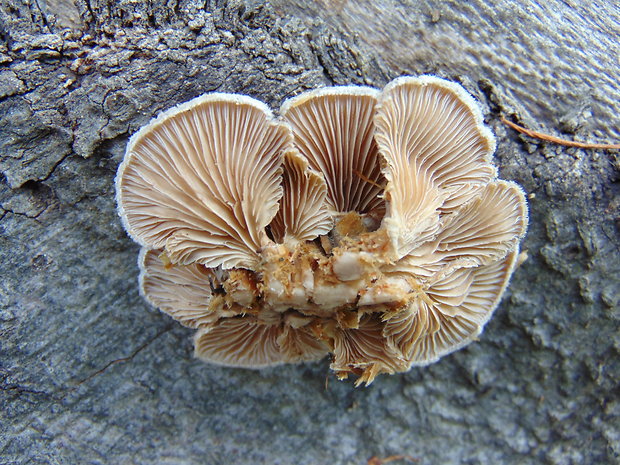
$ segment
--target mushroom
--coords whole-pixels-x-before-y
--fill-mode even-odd
[[[139,279],[141,295],[152,305],[158,308],[185,326],[192,328],[197,328],[205,324],[217,321],[219,316],[216,312],[212,312],[209,306],[213,297],[213,291],[221,286],[224,277],[215,269],[210,269],[198,264],[193,264],[185,266],[171,266],[162,250],[151,250],[144,248],[140,251],[139,264],[141,270]]]
[[[267,324],[252,316],[240,316],[232,318],[224,318],[215,323],[201,327],[195,336],[195,353],[197,357],[214,364],[228,366],[235,366],[249,368],[259,368],[281,364],[315,360],[322,358],[326,355],[326,347],[304,329],[295,329],[288,325],[284,326],[280,324]]]
[[[407,370],[409,366],[401,353],[388,345],[389,341],[384,335],[384,326],[376,314],[371,314],[364,317],[357,328],[349,329],[338,329],[334,339],[334,359],[330,367],[342,379],[347,378],[349,373],[359,374],[356,384],[371,383],[379,373],[393,373]]]
[[[380,197],[381,191],[382,176],[377,147],[374,137],[374,125],[373,121],[378,93],[376,89],[365,87],[342,86],[314,90],[288,100],[282,105],[281,112],[283,117],[292,127],[295,144],[308,161],[311,168],[325,175],[328,193],[327,203],[332,213],[355,211],[361,213],[366,213],[383,208],[383,202]]]
[[[513,251],[505,258],[487,265],[474,268],[459,268],[436,274],[431,281],[427,282],[422,291],[412,300],[404,311],[384,314],[385,323],[384,334],[387,338],[389,347],[401,354],[412,365],[426,365],[436,361],[441,357],[466,345],[477,337],[497,306],[514,268],[518,253]]]
[[[381,96],[375,119],[376,129],[375,137],[386,164],[384,172],[388,182],[384,193],[390,210],[384,223],[394,242],[398,258],[402,258],[414,248],[434,238],[441,227],[440,216],[465,203],[476,194],[478,190],[496,176],[496,171],[490,160],[495,147],[495,140],[489,129],[483,125],[481,112],[472,97],[456,84],[430,76],[416,77],[401,77],[387,85]]]
[[[291,150],[285,154],[283,176],[282,180],[283,194],[279,210],[270,225],[273,236],[278,242],[299,241],[313,240],[320,235],[325,235],[333,228],[332,219],[327,210],[327,205],[325,201],[327,192],[325,180],[321,174],[309,168],[308,163],[297,151]]]
[[[131,138],[124,161],[119,168],[116,182],[119,213],[130,236],[142,245],[151,248],[164,248],[171,262],[186,265],[197,263],[210,267],[234,268],[256,265],[260,259],[257,252],[268,240],[265,229],[277,212],[281,194],[281,167],[283,152],[291,147],[292,139],[289,127],[274,120],[272,113],[264,104],[248,97],[217,93],[202,96],[163,113]]]
[[[332,353],[331,369],[341,378],[358,375],[357,383],[369,384],[381,373],[393,374],[431,363],[476,339],[498,304],[514,269],[528,221],[526,199],[519,185],[498,179],[492,157],[496,140],[483,123],[480,107],[459,85],[431,76],[397,78],[380,91],[366,87],[333,87],[311,91],[284,102],[278,120],[265,105],[249,97],[227,94],[206,94],[162,114],[132,137],[116,179],[119,213],[130,236],[143,246],[139,261],[141,290],[146,300],[186,326],[196,329],[195,355],[211,363],[230,366],[257,367],[319,359]]]

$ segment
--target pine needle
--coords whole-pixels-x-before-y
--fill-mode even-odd
[[[605,144],[587,143],[563,139],[547,134],[531,130],[518,125],[502,117],[501,118],[502,122],[513,129],[530,137],[553,143],[560,145],[579,148],[588,149],[608,150],[611,149],[620,149],[620,144]]]
[[[410,462],[419,462],[419,459],[410,456],[404,455],[393,455],[382,459],[374,456],[369,459],[367,463],[369,465],[383,465],[389,462],[400,460],[406,460]]]

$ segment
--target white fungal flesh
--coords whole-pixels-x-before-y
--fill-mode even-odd
[[[216,364],[256,367],[318,359],[332,352],[332,368],[340,379],[352,373],[367,385],[379,374],[407,371],[413,365],[426,365],[476,339],[498,303],[515,267],[519,244],[527,228],[527,208],[524,194],[516,184],[498,180],[491,158],[496,139],[484,125],[477,103],[458,85],[430,76],[398,78],[381,91],[364,87],[332,87],[309,92],[285,102],[278,122],[265,105],[249,97],[210,93],[164,113],[132,137],[116,180],[118,209],[128,233],[144,247],[140,260],[140,289],[148,301],[186,326],[198,329],[195,340],[196,356]]]

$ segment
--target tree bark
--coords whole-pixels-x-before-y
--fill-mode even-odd
[[[0,463],[349,464],[363,465],[371,456],[410,455],[425,463],[577,464],[614,462],[620,457],[620,208],[618,151],[594,151],[556,146],[519,135],[499,122],[502,116],[561,137],[598,142],[620,141],[619,31],[620,7],[612,1],[583,6],[579,2],[498,0],[493,7],[485,2],[389,0],[361,1],[157,0],[146,2],[102,0],[27,0],[20,2],[3,1],[0,13],[0,182]],[[277,109],[284,99],[307,89],[336,84],[384,85],[397,75],[431,73],[461,82],[481,103],[499,141],[495,159],[503,178],[518,181],[530,195],[530,229],[524,245],[529,257],[515,274],[508,292],[479,341],[429,367],[379,379],[367,390],[329,378],[327,361],[255,371],[208,366],[193,359],[191,333],[147,305],[137,293],[137,246],[125,235],[115,210],[114,177],[129,137],[160,111],[209,91],[246,93]]]

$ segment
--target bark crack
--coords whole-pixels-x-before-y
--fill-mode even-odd
[[[113,360],[109,362],[104,366],[100,369],[94,372],[85,378],[76,383],[76,386],[71,390],[73,390],[85,383],[102,374],[112,366],[119,363],[128,362],[132,360],[141,352],[145,349],[151,344],[166,333],[170,331],[173,327],[173,325],[170,325],[165,328],[157,333],[153,336],[136,349],[128,356]]]

